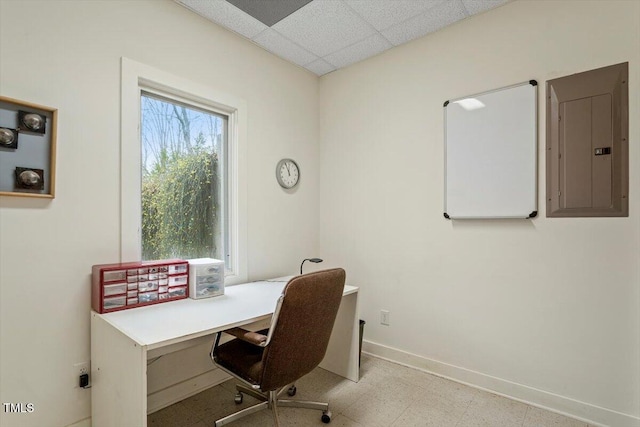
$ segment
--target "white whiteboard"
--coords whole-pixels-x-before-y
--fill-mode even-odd
[[[525,83],[445,102],[444,106],[445,126],[445,193],[444,216],[451,219],[480,218],[533,218],[537,212],[537,83],[533,80]]]

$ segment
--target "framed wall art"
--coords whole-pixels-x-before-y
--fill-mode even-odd
[[[14,99],[0,96],[0,196],[13,196],[51,198],[55,198],[55,165],[57,121],[57,109]]]

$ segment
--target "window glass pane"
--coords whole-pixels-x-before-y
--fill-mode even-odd
[[[207,257],[230,261],[225,255],[224,243],[228,234],[223,225],[227,223],[225,213],[226,183],[224,179],[227,125],[227,117],[219,114],[145,92],[141,95],[141,127],[142,237],[142,260],[173,258],[185,259]]]

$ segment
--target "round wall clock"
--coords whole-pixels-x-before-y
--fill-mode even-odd
[[[297,164],[294,160],[290,159],[283,159],[278,162],[276,169],[276,178],[280,186],[287,189],[290,189],[294,187],[298,184],[300,177],[300,170]]]

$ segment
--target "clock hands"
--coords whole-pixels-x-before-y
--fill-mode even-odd
[[[300,171],[296,162],[290,159],[283,159],[278,162],[276,169],[276,178],[281,186],[286,189],[290,189],[294,187],[298,184]]]

